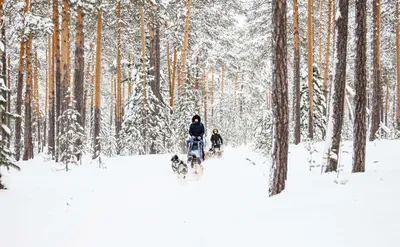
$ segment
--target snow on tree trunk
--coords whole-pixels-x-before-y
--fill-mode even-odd
[[[25,100],[24,104],[25,106],[25,110],[24,133],[24,149],[23,160],[28,160],[33,158],[33,148],[32,125],[32,103],[31,105],[32,99],[32,81],[33,77],[32,68],[32,46],[33,34],[30,34],[28,41],[26,43],[26,49],[27,69],[26,67],[27,73],[26,83]]]
[[[334,89],[332,99],[333,108],[331,110],[331,115],[333,116],[332,123],[332,137],[328,159],[328,163],[326,168],[326,172],[337,171],[339,152],[343,122],[344,114],[344,101],[346,85],[346,75],[347,53],[348,24],[348,0],[339,0],[339,14],[337,18],[336,29],[337,27],[337,38],[336,42],[337,52],[337,57],[335,70]]]

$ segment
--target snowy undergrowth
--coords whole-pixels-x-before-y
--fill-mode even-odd
[[[173,174],[169,164],[170,155],[158,155],[110,158],[105,160],[107,169],[99,169],[96,164],[90,164],[86,157],[82,166],[71,166],[71,172],[59,171],[53,162],[44,162],[44,157],[38,156],[35,160],[21,164],[22,172],[3,172],[8,189],[0,192],[0,244],[7,247],[86,246],[208,246],[305,246],[309,247],[332,246],[363,246],[400,246],[398,231],[400,224],[400,197],[398,191],[400,186],[399,141],[381,141],[368,144],[366,174],[351,174],[351,151],[351,143],[344,143],[341,161],[344,165],[343,174],[349,181],[344,185],[334,184],[337,174],[321,174],[319,166],[309,171],[308,153],[302,145],[290,147],[288,180],[286,190],[281,194],[268,199],[268,169],[261,157],[247,148],[226,149],[224,156],[218,160],[208,160],[205,164],[205,173],[200,181],[179,182]],[[317,143],[314,155],[318,164],[323,148],[323,143]]]

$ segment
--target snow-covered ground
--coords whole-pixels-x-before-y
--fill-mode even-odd
[[[0,247],[103,247],[117,246],[158,247],[163,246],[180,247],[215,246],[244,247],[272,246],[287,247],[327,247],[331,246],[340,247],[400,247],[400,141],[382,141],[368,144],[367,172],[363,174],[351,174],[351,143],[344,143],[342,162],[345,166],[337,181],[337,174],[321,174],[321,167],[309,168],[308,161],[309,155],[304,147],[290,147],[288,186],[282,194],[268,199],[268,169],[256,154],[245,148],[227,149],[223,158],[205,162],[205,174],[200,181],[178,181],[171,171],[169,159],[171,155],[108,158],[106,169],[97,168],[95,164],[86,164],[80,167],[73,167],[71,172],[58,171],[53,162],[44,162],[43,156],[22,165],[22,171],[3,174],[9,190],[0,191]],[[323,145],[319,145],[318,150],[322,151]],[[321,161],[316,153],[317,163]]]

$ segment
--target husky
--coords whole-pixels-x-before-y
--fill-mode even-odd
[[[178,155],[174,155],[171,160],[172,163],[171,166],[174,173],[177,174],[178,177],[183,177],[183,179],[185,179],[187,175],[188,171],[188,167],[187,166],[183,161],[179,159]]]

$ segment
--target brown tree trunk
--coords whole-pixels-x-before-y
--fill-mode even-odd
[[[22,40],[20,44],[19,65],[18,75],[17,90],[17,99],[16,112],[20,117],[16,119],[15,132],[15,148],[14,146],[15,152],[15,157],[16,161],[20,161],[21,151],[21,141],[22,119],[22,115],[23,93],[23,85],[24,75],[25,59],[24,61],[25,51],[26,41]],[[29,0],[26,0],[26,3],[24,9],[24,14],[26,14],[28,10],[29,4]]]
[[[94,152],[93,159],[99,157],[101,149],[100,144],[100,129],[101,113],[100,109],[101,105],[101,77],[102,73],[101,69],[102,49],[102,21],[103,23],[102,16],[102,9],[99,9],[97,16],[97,35],[96,40],[97,38],[96,47],[96,65],[95,96],[94,119]]]
[[[75,56],[74,89],[74,100],[76,101],[75,108],[79,112],[80,116],[78,116],[78,123],[82,126],[83,130],[85,128],[84,109],[85,108],[84,101],[84,86],[85,82],[84,75],[84,39],[83,26],[84,16],[83,7],[79,5],[77,12],[76,40],[75,45]]]
[[[23,160],[25,161],[33,158],[33,150],[32,127],[32,107],[31,103],[32,99],[32,44],[33,35],[31,33],[28,40],[26,43],[26,50],[27,72],[26,89],[25,94],[25,110],[24,133],[24,151]]]
[[[381,120],[382,102],[381,76],[380,51],[380,0],[372,0],[373,8],[373,20],[374,24],[373,35],[373,43],[372,41],[373,49],[373,88],[372,111],[371,126],[371,130],[369,140],[373,142],[376,138],[376,134],[379,128]]]
[[[117,89],[117,93],[116,112],[116,131],[117,139],[119,138],[119,134],[121,130],[122,116],[121,110],[122,106],[121,76],[121,54],[120,50],[121,46],[121,12],[120,1],[118,1],[117,6],[117,20],[118,18],[117,25],[117,86],[116,84]]]
[[[60,127],[58,123],[58,119],[61,114],[61,102],[62,104],[61,97],[61,58],[60,32],[59,21],[59,13],[58,9],[59,5],[57,0],[53,0],[53,13],[54,31],[53,35],[54,41],[53,45],[55,64],[55,117],[54,121],[55,131],[53,135],[59,134]],[[58,160],[58,156],[56,147],[54,144],[54,153],[57,162]],[[54,142],[58,144],[54,135],[54,140]]]
[[[331,33],[331,24],[332,16],[331,18],[332,10],[332,0],[328,0],[328,23],[327,28],[328,32],[327,37],[327,43],[325,56],[325,60],[324,79],[324,95],[326,102],[327,104],[328,102],[328,92],[329,78],[330,58],[330,53]],[[326,109],[325,107],[324,113],[325,117],[327,115],[326,113]]]
[[[36,117],[37,125],[37,135],[38,147],[38,151],[41,152],[41,131],[40,133],[41,125],[41,116],[40,111],[39,92],[39,84],[38,63],[37,51],[35,48],[35,57],[34,76],[34,100]]]
[[[399,2],[400,1],[396,0],[396,10],[395,14],[396,14],[395,18],[396,24],[396,52],[397,70],[397,125],[399,130],[400,128],[400,29],[399,10]]]
[[[69,23],[70,25],[70,13],[68,0],[63,0],[63,6],[62,25],[62,29],[61,36],[62,34],[61,53],[61,115],[68,107],[68,102],[65,101],[70,85],[70,76],[69,55],[70,51],[69,47],[70,31]],[[61,127],[63,123],[59,123]],[[63,129],[60,127],[60,131]]]
[[[187,10],[186,15],[184,30],[184,37],[183,44],[182,59],[181,78],[185,83],[186,81],[186,68],[188,48],[189,38],[190,17],[191,5],[191,0],[187,0],[186,2],[186,6]],[[181,87],[180,92],[182,92],[182,85],[180,85]]]
[[[323,11],[324,0],[320,0],[319,3],[319,37],[319,42],[318,59],[318,67],[319,69],[322,68],[322,50],[323,46],[322,43],[322,15]]]
[[[288,93],[287,70],[287,40],[286,27],[287,23],[286,12],[286,0],[273,0],[273,19],[275,20],[273,30],[273,70],[277,72],[273,74],[273,92],[272,92],[275,123],[274,124],[274,129],[272,157],[272,166],[270,175],[269,190],[269,197],[280,193],[285,189],[285,183],[287,176],[288,148],[288,139],[289,135],[288,130],[288,122],[289,118],[288,107]]]
[[[294,93],[293,91],[295,105],[293,110],[295,114],[295,130],[294,143],[298,145],[301,141],[301,126],[300,95],[300,52],[299,25],[298,8],[298,4],[297,0],[293,0],[294,16],[294,88]]]
[[[313,140],[313,44],[314,40],[313,29],[313,0],[308,0],[308,29],[307,27],[308,33],[308,41],[307,39],[308,45],[308,78],[309,100],[309,112],[308,133],[308,137]]]
[[[333,109],[331,109],[333,112],[333,122],[332,143],[329,151],[335,155],[329,155],[328,164],[326,168],[326,172],[338,171],[337,170],[338,161],[339,157],[339,153],[344,114],[344,102],[346,83],[346,75],[347,53],[348,24],[348,0],[339,0],[339,5],[340,15],[337,20],[336,26],[338,35],[336,42],[337,56],[335,72],[334,90],[332,99],[333,101]]]
[[[51,35],[47,35],[47,50],[46,59],[47,63],[46,76],[46,84],[45,103],[45,108],[44,117],[45,115],[43,130],[43,146],[47,146],[48,141],[47,140],[47,130],[49,111],[49,98],[50,90],[49,90],[51,79]]]
[[[147,131],[147,103],[146,105],[147,99],[147,85],[146,78],[147,74],[146,67],[146,58],[145,60],[146,51],[145,28],[145,24],[144,7],[141,7],[140,11],[141,17],[141,28],[142,48],[142,73],[143,79],[142,77],[143,106],[143,110],[142,114],[143,118],[143,128],[142,133],[144,141],[144,144],[143,142],[145,152],[147,151],[147,147],[146,143],[147,135],[146,137]]]
[[[356,46],[357,56],[356,54],[355,88],[356,92],[354,101],[355,103],[354,135],[353,147],[354,151],[353,158],[353,164],[352,173],[365,171],[366,141],[366,134],[367,130],[366,125],[366,113],[367,103],[366,90],[367,86],[366,67],[366,38],[367,26],[366,22],[367,10],[367,0],[356,0]]]

